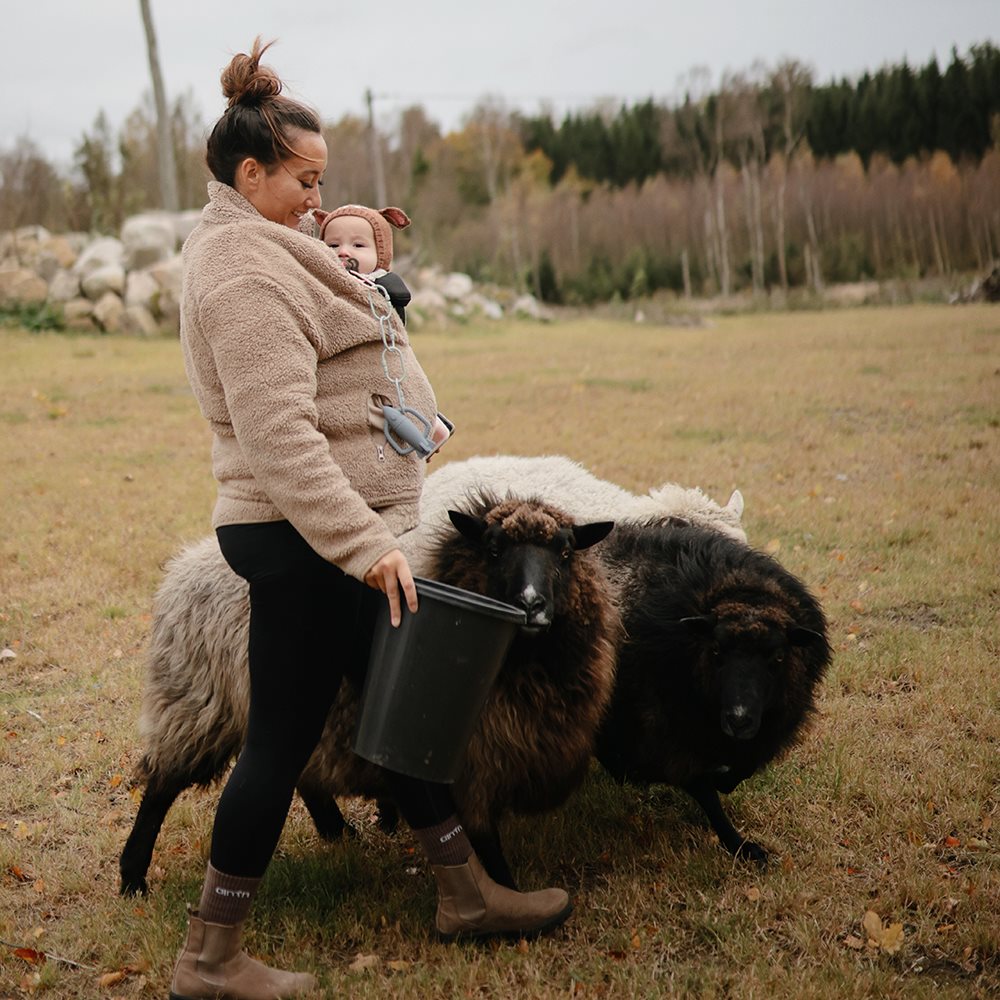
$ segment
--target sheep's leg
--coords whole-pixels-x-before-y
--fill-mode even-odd
[[[153,777],[147,783],[133,827],[120,856],[120,894],[125,895],[146,895],[148,891],[146,878],[158,834],[169,810],[179,794],[195,782],[187,776],[174,775],[167,777]]]
[[[484,831],[468,831],[469,840],[483,867],[493,881],[516,891],[518,887],[505,857],[498,829],[494,825],[492,829]]]
[[[321,838],[328,841],[338,840],[346,833],[353,836],[356,832],[346,821],[333,795],[323,789],[307,781],[300,781],[297,786],[297,790],[305,805]]]
[[[767,862],[767,852],[757,844],[744,838],[732,824],[725,812],[716,789],[704,780],[698,780],[683,786],[701,807],[724,847],[734,856],[754,861],[764,866]]]
[[[378,824],[380,830],[389,835],[394,834],[398,828],[399,822],[399,811],[393,799],[385,797],[377,798]]]

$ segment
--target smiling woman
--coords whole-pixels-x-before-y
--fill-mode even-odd
[[[228,106],[208,140],[207,161],[215,177],[201,220],[184,245],[181,343],[194,396],[213,431],[213,470],[219,486],[213,521],[222,554],[231,569],[249,584],[250,622],[248,645],[250,699],[245,744],[219,800],[202,896],[171,982],[171,1000],[226,996],[230,1000],[260,1000],[299,996],[315,987],[313,976],[269,968],[241,950],[242,927],[284,826],[296,782],[319,739],[343,675],[363,673],[373,642],[378,602],[388,600],[392,625],[401,623],[401,601],[417,612],[417,588],[396,536],[416,525],[424,467],[420,455],[386,448],[378,388],[393,384],[382,360],[388,330],[407,377],[407,403],[417,413],[436,413],[435,396],[394,311],[343,266],[322,241],[300,230],[304,218],[321,204],[319,184],[328,159],[317,113],[281,95],[281,80],[259,61],[265,49],[257,38],[249,55],[237,54],[221,76]],[[568,894],[560,888],[522,894],[494,883],[480,866],[456,812],[450,787],[386,771],[386,781],[404,817],[425,850],[439,887],[437,931],[448,936],[535,933],[560,924],[571,912]],[[331,645],[331,631],[352,641]]]

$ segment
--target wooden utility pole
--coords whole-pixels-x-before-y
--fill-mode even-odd
[[[156,114],[158,166],[161,202],[162,208],[168,211],[177,211],[179,207],[178,187],[171,125],[168,113],[166,95],[159,63],[154,25],[152,19],[149,0],[140,0],[140,7],[146,37]]]
[[[365,93],[368,115],[368,127],[376,207],[381,208],[387,206],[387,198],[381,146],[374,122],[373,101],[373,95],[370,87]]]

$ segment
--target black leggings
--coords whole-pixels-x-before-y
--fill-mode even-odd
[[[320,557],[287,521],[221,526],[216,532],[223,555],[233,571],[248,581],[250,598],[249,665],[251,691],[246,743],[223,790],[216,812],[211,849],[211,865],[225,874],[251,878],[263,875],[279,839],[298,779],[320,737],[328,712],[345,672],[360,678],[367,665],[378,603],[386,598]],[[386,771],[391,791],[404,818],[413,829],[436,825],[456,813],[450,786],[416,780]]]

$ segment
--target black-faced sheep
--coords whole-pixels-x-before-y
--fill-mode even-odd
[[[620,524],[601,548],[600,557],[618,589],[624,639],[619,647],[615,693],[597,739],[596,756],[617,779],[646,784],[667,783],[686,789],[701,806],[728,851],[764,862],[765,850],[740,836],[725,814],[717,793],[726,793],[795,744],[814,711],[816,689],[831,658],[824,615],[818,603],[799,580],[769,556],[717,532],[692,526]]]
[[[607,536],[611,522],[578,525],[560,511],[540,502],[480,496],[451,517],[457,529],[437,537],[432,561],[414,565],[418,574],[524,607],[529,627],[513,641],[467,751],[464,769],[455,786],[456,800],[473,842],[494,878],[514,884],[500,846],[497,823],[504,810],[533,813],[559,805],[582,779],[592,755],[594,737],[613,690],[618,619],[598,562],[586,549]],[[226,566],[212,538],[184,551],[170,564],[156,599],[141,724],[147,748],[138,772],[146,792],[120,860],[122,893],[144,892],[154,843],[168,809],[179,793],[192,784],[208,784],[220,776],[243,744],[248,702],[246,635],[248,616],[246,584]],[[382,771],[350,751],[360,695],[360,679],[344,680],[318,747],[297,786],[321,834],[336,836],[344,826],[334,795],[383,795]]]

